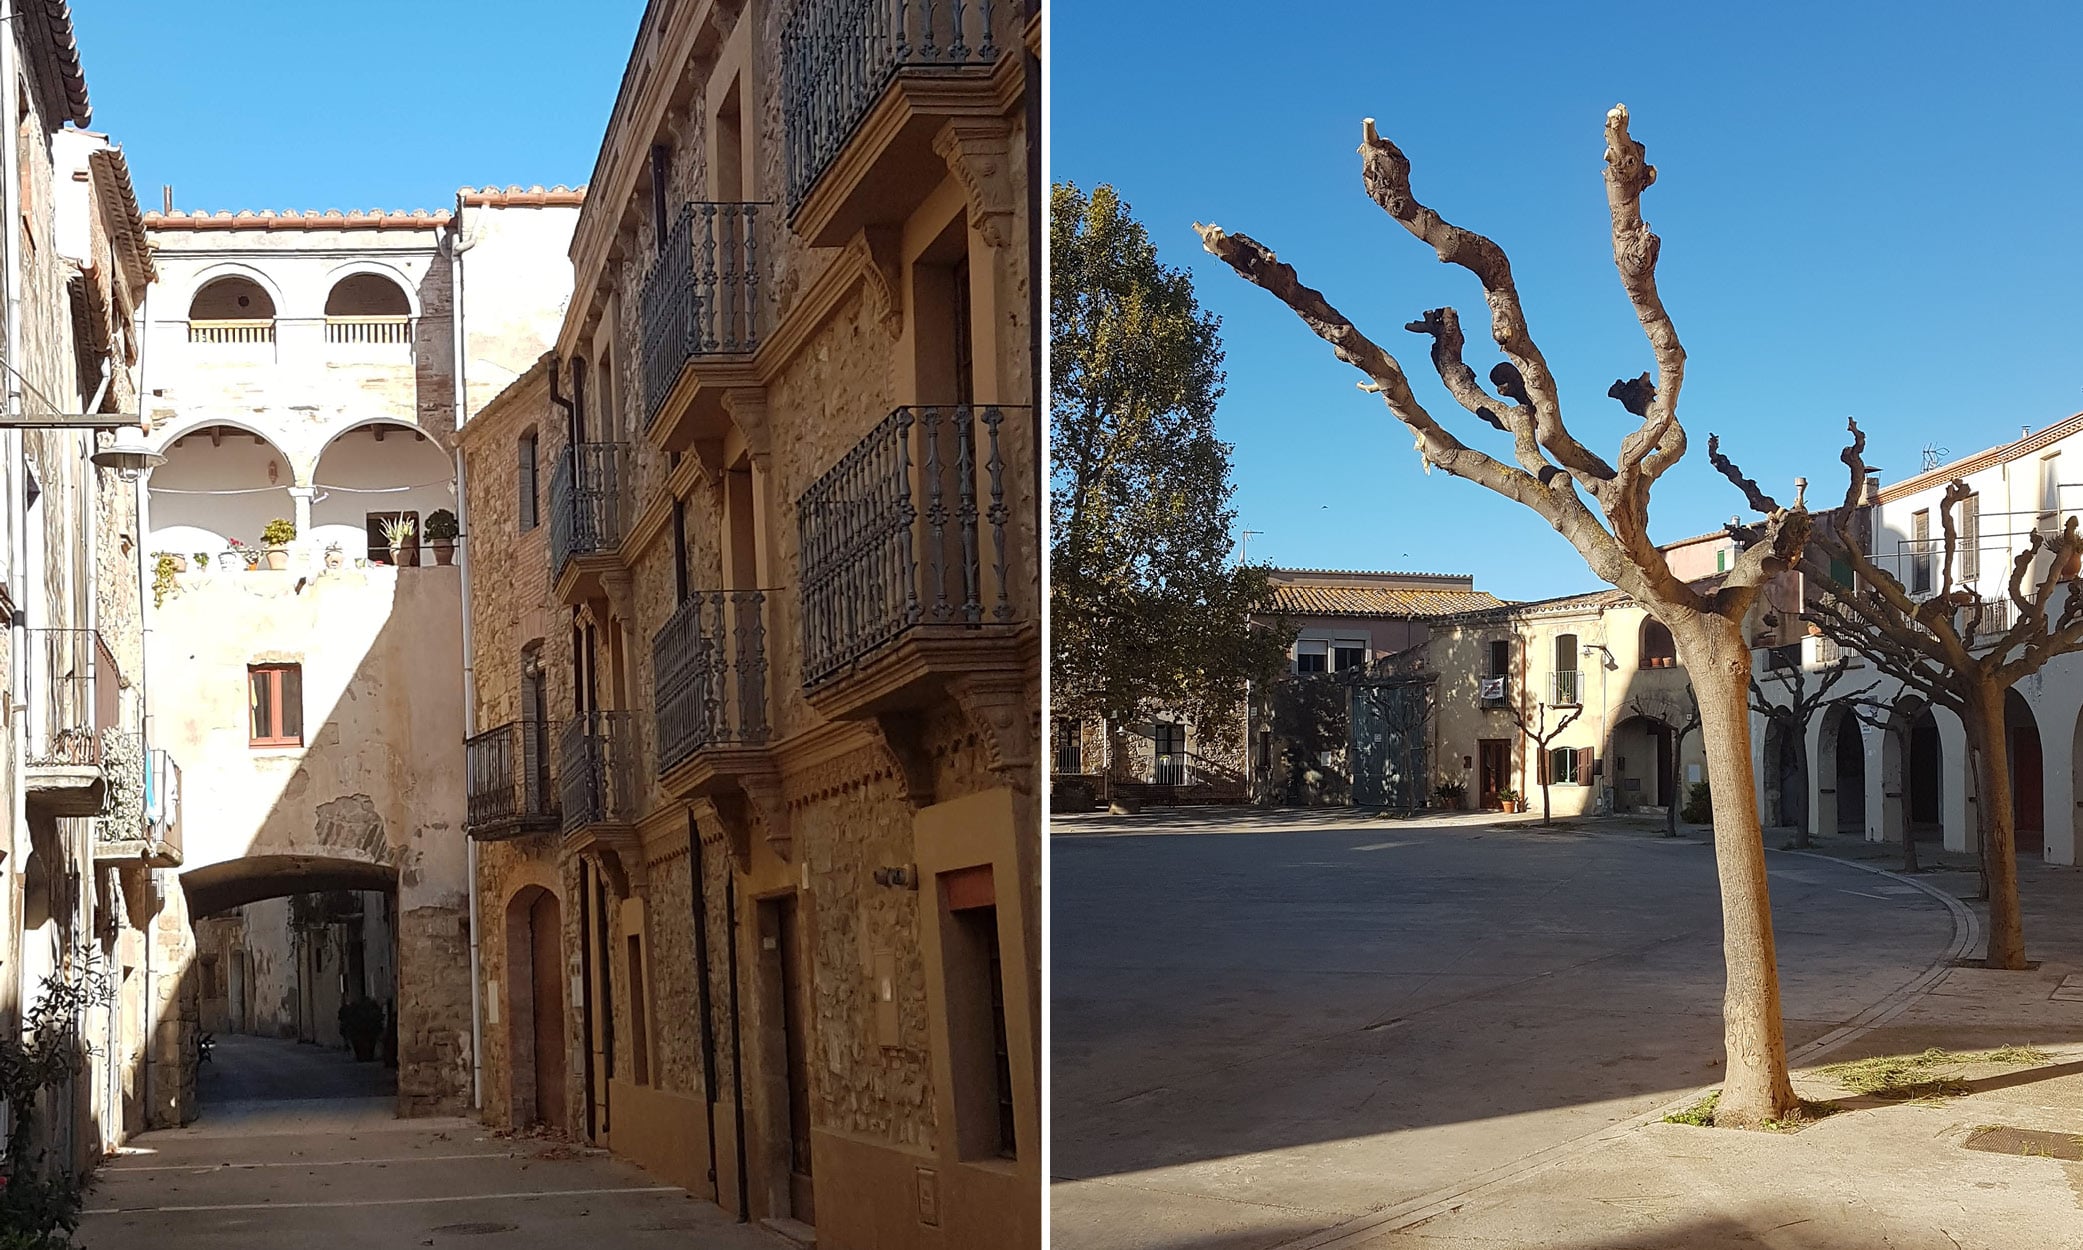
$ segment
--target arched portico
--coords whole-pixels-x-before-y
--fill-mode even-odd
[[[398,422],[379,420],[356,423],[333,433],[322,449],[313,468],[313,492],[303,524],[315,546],[322,549],[337,542],[348,557],[387,563],[393,558],[377,527],[382,518],[403,516],[413,520],[414,534],[409,546],[422,545],[429,516],[439,510],[456,511],[452,461],[436,440],[424,431]]]
[[[269,519],[293,517],[295,507],[291,489],[298,481],[296,464],[278,443],[258,430],[232,422],[211,420],[164,436],[158,448],[167,459],[148,478],[152,549],[190,555],[201,551],[213,559],[230,549],[232,540],[256,546]]]
[[[1824,709],[1819,719],[1813,772],[1817,781],[1816,828],[1819,832],[1864,835],[1867,829],[1867,799],[1866,755],[1862,723],[1851,707],[1840,703]]]

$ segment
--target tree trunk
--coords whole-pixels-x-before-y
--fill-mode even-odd
[[[1545,781],[1541,785],[1543,800],[1542,825],[1546,826],[1550,824],[1550,783]],[[1541,748],[1545,754],[1545,747]]]
[[[1665,795],[1667,802],[1667,829],[1664,837],[1674,838],[1678,837],[1678,822],[1680,807],[1680,785],[1683,772],[1680,760],[1682,737],[1674,733],[1670,767]]]
[[[1977,808],[1976,824],[1987,881],[1989,936],[1986,967],[2007,970],[2027,969],[2018,892],[2014,834],[2015,822],[2005,719],[2005,690],[1984,688],[1970,704],[1964,721],[1971,764],[1975,768]]]
[[[1726,973],[1724,1029],[1727,1060],[1724,1086],[1715,1113],[1716,1124],[1747,1126],[1786,1116],[1799,1105],[1788,1074],[1762,831],[1752,757],[1748,699],[1751,655],[1738,625],[1723,618],[1703,616],[1671,625],[1678,652],[1692,680],[1699,705],[1708,778],[1713,796],[1713,830],[1722,903]]]

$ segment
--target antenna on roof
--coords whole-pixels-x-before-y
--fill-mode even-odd
[[[174,192],[172,184],[163,184],[162,190],[163,194],[163,212],[170,217],[174,208]]]
[[[1922,465],[1923,471],[1928,471],[1938,468],[1949,454],[1949,449],[1939,446],[1934,443],[1928,443],[1921,449]]]

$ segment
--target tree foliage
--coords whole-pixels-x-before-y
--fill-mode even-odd
[[[1215,436],[1214,417],[1223,382],[1219,319],[1200,310],[1188,273],[1161,264],[1145,230],[1108,185],[1086,194],[1070,183],[1053,188],[1051,231],[1051,604],[1053,705],[1059,715],[1130,721],[1161,707],[1185,712],[1200,722],[1226,721],[1236,710],[1246,681],[1271,674],[1286,647],[1280,631],[1251,627],[1250,616],[1271,606],[1266,569],[1233,564],[1230,447]]]
[[[81,1188],[62,1161],[54,1161],[37,1144],[42,1134],[47,1093],[68,1083],[83,1070],[89,1050],[78,1026],[88,1010],[107,1006],[113,990],[89,949],[75,954],[68,966],[46,980],[40,997],[22,1019],[20,1038],[0,1041],[0,1097],[11,1114],[0,1171],[0,1250],[67,1246],[81,1207]]]

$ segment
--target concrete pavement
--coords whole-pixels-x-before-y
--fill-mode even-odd
[[[1370,1219],[1557,1157],[1719,1078],[1722,970],[1714,860],[1703,840],[1538,831],[1526,820],[1371,821],[1348,814],[1246,815],[1252,833],[1222,834],[1219,814],[1172,814],[1145,833],[1116,817],[1058,821],[1052,845],[1053,1245],[1094,1250],[1312,1245],[1329,1230],[1374,1236]],[[1955,913],[1919,888],[1822,858],[1773,854],[1771,868],[1790,1046],[1834,1034],[1929,978],[1956,942]],[[1537,1238],[1496,1245],[1607,1244],[1556,1240],[1553,1225]]]
[[[75,1242],[89,1250],[216,1250],[363,1247],[480,1246],[527,1250],[687,1246],[699,1250],[773,1250],[787,1244],[600,1152],[552,1140],[498,1137],[471,1120],[392,1119],[390,1097],[367,1091],[384,1080],[381,1065],[355,1065],[340,1054],[285,1042],[240,1038],[219,1050],[200,1120],[184,1129],[144,1134],[98,1172]]]

